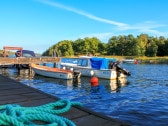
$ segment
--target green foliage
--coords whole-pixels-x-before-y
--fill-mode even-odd
[[[152,57],[159,56],[168,56],[168,39],[167,39],[162,36],[158,37],[160,38],[149,36],[146,34],[140,34],[139,36],[135,37],[131,34],[130,33],[127,37],[126,35],[112,36],[108,41],[108,43],[104,43],[99,40],[99,39],[95,37],[89,38],[87,37],[83,39],[80,38],[74,41],[66,40],[61,41],[57,43],[51,47],[42,54],[44,56],[53,56],[53,52],[54,52],[60,56],[65,56],[84,55],[89,54],[98,55],[96,54],[103,55],[123,56],[148,56]]]
[[[107,44],[105,43],[101,43],[101,41],[98,45],[98,53],[100,53],[104,55],[107,54]],[[96,54],[96,53],[95,52],[95,54]]]
[[[97,50],[100,48],[98,48],[100,41],[99,39],[95,38],[96,37],[90,38],[87,37],[83,39],[79,39],[75,41],[74,41],[73,45],[73,49],[76,55],[77,54],[82,54],[80,53],[85,54],[91,53],[94,54],[99,51]]]
[[[148,48],[147,48],[146,52],[146,56],[155,57],[157,52],[158,47],[153,41],[153,44],[152,42]]]
[[[72,45],[72,41],[64,40],[65,41],[61,41],[56,45],[55,46],[56,51],[57,50],[59,55],[62,56],[70,56],[74,55],[74,53]]]
[[[53,56],[54,50],[56,54],[57,53],[58,56],[73,56],[74,54],[73,47],[72,46],[73,42],[68,40],[65,40],[61,41],[51,47],[41,55],[45,56],[48,55],[49,56]]]

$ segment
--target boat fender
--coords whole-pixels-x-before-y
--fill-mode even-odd
[[[63,67],[64,71],[66,68],[64,65]]]
[[[90,80],[91,86],[98,86],[99,81],[97,77],[92,77]]]
[[[91,77],[92,76],[94,75],[94,71],[92,69],[90,72]]]

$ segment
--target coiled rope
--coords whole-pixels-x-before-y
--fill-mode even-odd
[[[70,120],[64,117],[57,115],[66,112],[69,110],[70,110],[71,106],[81,106],[81,103],[77,102],[71,102],[68,100],[60,100],[58,101],[35,107],[23,107],[17,104],[13,104],[1,105],[0,108],[0,125],[13,126],[38,126],[41,124],[36,124],[38,120],[39,121],[45,123],[45,125],[50,126],[75,126],[75,124]]]

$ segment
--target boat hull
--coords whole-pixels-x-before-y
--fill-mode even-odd
[[[85,76],[89,77],[93,76],[93,75],[95,76],[99,78],[106,79],[112,79],[123,78],[127,77],[125,75],[121,73],[117,73],[117,71],[112,69],[102,70],[96,70],[88,68],[85,68],[73,67],[74,70],[77,70],[81,72],[81,76]],[[93,74],[94,75],[90,74],[93,73]]]
[[[66,70],[64,70],[56,68],[50,68],[45,66],[35,65],[31,65],[31,67],[35,73],[36,74],[48,77],[56,78],[65,79],[73,79],[73,72]]]

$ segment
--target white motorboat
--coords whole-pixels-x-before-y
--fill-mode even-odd
[[[130,72],[125,69],[122,68],[117,64],[116,59],[112,58],[96,57],[82,56],[78,58],[77,64],[73,65],[75,64],[66,63],[60,63],[61,68],[74,70],[78,70],[81,74],[81,76],[95,76],[99,78],[109,79],[113,79],[122,78],[130,75]]]

